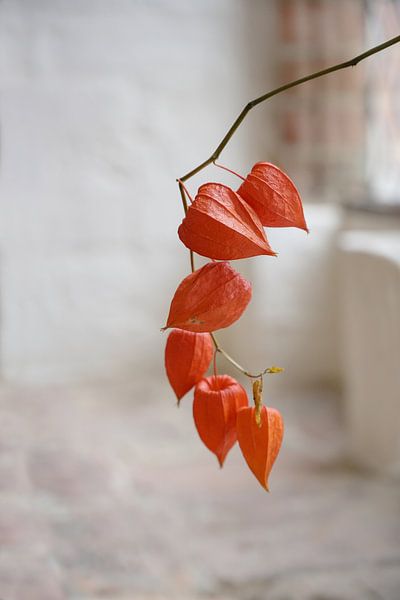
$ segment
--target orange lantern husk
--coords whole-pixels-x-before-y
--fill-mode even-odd
[[[284,426],[282,416],[276,409],[264,406],[262,406],[259,412],[259,418],[255,418],[257,409],[253,407],[244,408],[239,411],[237,417],[237,431],[238,441],[243,455],[250,469],[263,487],[269,492],[269,486],[268,481],[271,470],[279,452],[282,442]]]
[[[210,333],[195,333],[178,329],[174,329],[170,333],[167,340],[165,351],[165,366],[168,379],[176,395],[179,404],[180,399],[201,380],[209,367],[213,354],[214,348]]]
[[[251,284],[232,268],[228,262],[210,262],[186,277],[179,285],[172,300],[166,326],[165,328],[179,328],[187,331],[198,332],[211,332],[229,326],[239,318],[249,303],[252,293]]]
[[[216,455],[220,465],[222,467],[228,452],[237,441],[236,420],[238,411],[249,404],[245,389],[234,379],[227,375],[210,376],[202,380],[197,384],[194,392],[193,413],[195,424],[200,437],[208,449]]]
[[[254,210],[258,215],[264,227],[296,227],[308,231],[300,196],[293,182],[286,174],[273,164],[262,162],[255,164],[243,183],[237,192]]]
[[[268,242],[261,221],[253,208],[228,186],[217,183],[206,183],[200,187],[194,201],[190,206],[178,230],[178,235],[187,248],[203,256],[213,259],[224,260],[241,259],[261,255],[275,255]]]

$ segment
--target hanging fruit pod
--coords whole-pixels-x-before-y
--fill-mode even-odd
[[[211,262],[198,269],[184,279],[177,288],[171,303],[167,323],[164,329],[172,327],[194,332],[211,332],[229,326],[239,318],[249,303],[252,293],[251,284],[232,268],[228,262]]]
[[[239,411],[237,417],[237,435],[239,444],[243,455],[250,469],[263,487],[269,492],[268,481],[269,475],[273,465],[279,452],[283,436],[283,419],[279,412],[273,408],[262,406],[257,419],[256,413],[257,409],[254,407],[245,408]]]
[[[275,255],[268,242],[261,221],[253,208],[228,186],[217,183],[206,183],[200,187],[194,201],[189,207],[187,213],[178,230],[178,235],[186,247],[200,255],[213,259],[226,260],[247,258],[259,255]]]
[[[165,351],[165,365],[167,376],[179,402],[184,395],[197,383],[202,379],[210,364],[214,350],[212,339],[209,333],[195,333],[178,329],[174,329],[170,333],[167,340]]]
[[[237,192],[256,212],[265,227],[296,227],[308,231],[304,216],[302,204],[299,193],[290,178],[275,165],[263,161],[255,164]]]
[[[194,392],[193,413],[195,424],[200,437],[207,448],[217,456],[220,466],[222,467],[227,454],[237,440],[236,421],[238,410],[248,405],[248,399],[245,389],[234,379],[227,375],[210,376],[202,380],[197,384]]]

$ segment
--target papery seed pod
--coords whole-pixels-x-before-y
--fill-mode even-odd
[[[236,321],[244,311],[251,298],[251,284],[247,281],[226,262],[212,262],[205,265],[188,276],[181,282],[176,291],[172,300],[168,317],[166,328],[178,328],[194,332],[210,332],[227,327]]]
[[[238,410],[248,405],[248,399],[245,389],[234,379],[227,375],[210,376],[202,380],[197,384],[194,392],[193,413],[195,424],[200,437],[207,448],[217,456],[220,466],[222,467],[227,454],[237,440],[236,419]]]
[[[297,227],[308,232],[304,216],[302,203],[298,192],[292,180],[276,166],[269,163],[261,162],[255,164],[243,183],[237,192],[257,213],[263,225],[267,227]]]
[[[212,340],[209,333],[195,333],[178,329],[174,329],[169,335],[167,341],[165,351],[165,365],[167,376],[179,402],[182,397],[197,383],[202,379],[210,364],[213,354],[214,349]]]
[[[270,248],[261,222],[253,208],[228,186],[217,183],[206,183],[200,187],[194,201],[190,206],[178,230],[178,235],[185,246],[198,254],[214,259],[224,260],[241,259],[261,255],[275,255],[274,251]]]
[[[256,408],[252,407],[245,408],[239,411],[237,417],[237,434],[240,447],[247,464],[262,486],[269,492],[268,481],[269,475],[273,465],[279,452],[283,436],[283,419],[279,412],[275,409],[262,405],[260,413],[259,424],[257,423],[256,414]]]

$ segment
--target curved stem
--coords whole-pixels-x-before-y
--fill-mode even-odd
[[[226,171],[234,175],[243,181],[245,181],[245,178],[236,172],[221,164],[216,162],[217,161],[213,161],[213,164],[217,167]]]
[[[400,35],[399,35],[358,55],[351,59],[327,68],[316,72],[283,85],[249,102],[242,110],[210,157],[183,176],[177,179],[181,195],[184,210],[186,215],[188,208],[183,182],[187,180],[195,175],[217,160],[224,149],[251,109],[272,97],[306,82],[346,68],[356,66],[359,62],[400,42]],[[283,370],[275,367],[267,368],[263,371],[257,374],[253,374],[246,370],[229,355],[219,344],[214,334],[210,332],[216,351],[220,353],[237,369],[249,378],[258,379],[268,373],[276,373]],[[193,252],[190,250],[190,259],[192,273],[195,269]]]
[[[179,179],[177,180],[179,184],[181,189],[183,188],[183,190],[185,194],[189,199],[191,203],[193,203],[193,199],[187,188],[183,182]],[[188,210],[184,211],[187,212],[187,211]],[[186,200],[185,201],[186,203]]]
[[[217,379],[217,361],[216,363],[217,355],[217,349],[215,348],[213,360],[213,374],[215,378],[216,381]]]
[[[252,379],[260,379],[263,375],[268,374],[273,374],[282,372],[283,370],[282,368],[271,366],[273,367],[268,367],[259,373],[254,374],[250,372],[245,369],[235,360],[227,353],[219,343],[214,333],[209,333],[212,339],[215,347],[215,351],[221,353],[235,368],[241,372],[246,376]]]
[[[184,185],[181,180],[177,180],[179,186],[181,197],[182,202],[185,214],[186,216],[188,209],[188,207],[186,197],[186,195],[184,194],[188,193],[185,186]],[[189,250],[190,254],[190,260],[192,274],[195,270],[194,259],[194,255],[192,250]]]
[[[185,214],[185,216],[188,210],[188,206],[185,193],[185,189],[183,184],[181,180],[178,179],[178,184],[181,196],[181,198]]]

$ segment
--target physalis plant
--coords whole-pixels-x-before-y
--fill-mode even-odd
[[[190,251],[212,260],[200,268],[192,271],[178,286],[172,300],[165,328],[172,328],[165,348],[165,365],[168,378],[179,402],[194,387],[193,415],[198,434],[207,448],[216,455],[221,468],[229,451],[237,441],[249,467],[262,486],[268,491],[268,478],[281,445],[283,434],[283,421],[279,411],[262,404],[263,374],[282,371],[274,366],[255,376],[245,371],[221,349],[213,332],[229,326],[239,319],[251,300],[252,286],[231,265],[228,261],[262,255],[274,256],[263,227],[296,227],[308,231],[299,194],[290,178],[277,167],[269,163],[261,162],[255,164],[236,192],[222,183],[206,183],[200,187],[195,198],[188,207],[178,231],[179,238]],[[218,351],[222,352],[236,367],[253,380],[254,407],[250,407],[246,390],[231,376],[217,374],[215,358]],[[205,376],[214,356],[214,375]],[[189,200],[190,195],[181,183]]]

